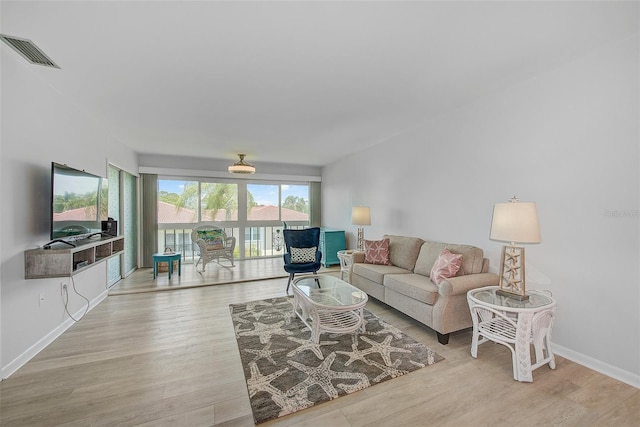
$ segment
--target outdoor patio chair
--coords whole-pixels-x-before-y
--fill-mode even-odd
[[[222,228],[212,225],[208,225],[204,224],[194,228],[191,234],[191,239],[194,245],[194,249],[199,253],[199,258],[195,265],[196,269],[199,263],[202,261],[202,271],[205,271],[205,265],[211,261],[216,260],[220,265],[220,257],[229,260],[233,268],[234,264],[234,253],[236,242],[236,238],[232,236],[228,237]]]

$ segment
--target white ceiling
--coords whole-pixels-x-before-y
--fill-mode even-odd
[[[131,1],[127,2],[1,2],[1,33],[33,40],[61,67],[60,71],[29,64],[30,70],[107,126],[116,138],[139,153],[173,154],[234,160],[235,153],[246,152],[249,163],[272,162],[322,166],[346,154],[364,149],[475,99],[548,70],[595,47],[638,32],[638,2],[302,2]]]

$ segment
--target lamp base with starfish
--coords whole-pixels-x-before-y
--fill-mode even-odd
[[[530,297],[526,294],[525,281],[525,251],[523,247],[514,246],[513,242],[511,245],[504,245],[502,249],[499,288],[496,292],[496,294],[526,302]]]

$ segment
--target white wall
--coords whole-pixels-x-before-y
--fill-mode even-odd
[[[49,240],[50,166],[53,160],[106,177],[107,162],[111,162],[132,173],[137,174],[137,155],[113,139],[107,131],[85,114],[83,110],[37,78],[34,68],[3,44],[1,51],[2,122],[0,138],[1,184],[0,229],[0,262],[1,342],[0,364],[3,378],[14,371],[70,325],[64,309],[59,282],[70,284],[69,279],[24,280],[24,250],[43,245]],[[95,304],[106,296],[106,270],[104,263],[75,276],[75,284],[78,290]],[[83,302],[78,296],[71,294],[70,309],[71,314],[82,310]],[[44,295],[44,303],[39,304],[40,293]],[[54,73],[65,70],[45,70]]]
[[[323,225],[347,229],[350,248],[355,246],[355,228],[350,223],[350,207],[359,204],[371,206],[372,226],[364,230],[367,238],[378,238],[385,233],[418,236],[426,239],[478,245],[490,255],[495,270],[501,244],[488,239],[493,204],[517,194],[521,201],[537,201],[543,241],[540,245],[529,245],[526,250],[529,287],[550,289],[559,303],[553,337],[557,353],[640,387],[640,340],[639,207],[640,191],[638,41],[637,37],[602,47],[544,74],[480,100],[466,107],[443,115],[389,141],[323,168]]]

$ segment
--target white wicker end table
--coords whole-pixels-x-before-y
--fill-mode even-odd
[[[547,363],[551,369],[555,369],[555,361],[551,346],[551,333],[556,303],[554,299],[544,293],[533,290],[528,290],[529,300],[523,301],[502,296],[496,294],[498,287],[491,286],[471,290],[466,294],[473,322],[473,332],[471,350],[471,356],[477,358],[478,345],[490,341],[504,345],[510,349],[512,354],[513,374],[515,380],[525,382],[533,382],[532,371]],[[535,363],[531,364],[530,345],[533,344],[535,351]]]
[[[349,333],[359,329],[363,332],[365,331],[365,322],[363,314],[363,309],[368,299],[367,294],[338,278],[333,276],[323,274],[319,275],[306,276],[295,279],[292,283],[294,299],[294,309],[293,316],[298,316],[311,331],[311,340],[318,344],[320,335],[324,332],[341,333]]]
[[[351,284],[351,274],[353,266],[354,256],[357,251],[353,250],[342,250],[337,252],[337,255],[340,261],[341,270],[340,275],[340,279],[345,280],[344,278],[345,274],[347,278],[346,281]]]

